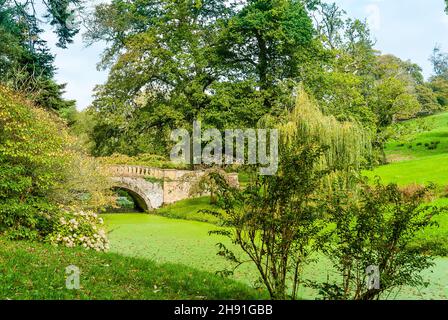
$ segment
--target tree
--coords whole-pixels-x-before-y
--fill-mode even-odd
[[[323,42],[331,49],[335,49],[340,46],[343,40],[342,39],[341,31],[345,26],[344,15],[345,17],[346,12],[338,7],[335,3],[330,4],[328,3],[320,2],[317,4],[317,8],[313,14],[313,17],[317,26],[317,30],[319,34],[323,37]]]
[[[436,46],[433,51],[433,53],[430,59],[430,60],[433,65],[434,72],[436,77],[443,77],[448,80],[448,54],[442,52],[440,47]]]
[[[448,81],[446,78],[442,77],[438,76],[440,77],[432,77],[428,85],[431,88],[435,95],[438,102],[442,109],[446,109],[448,106]]]
[[[255,175],[244,190],[229,186],[221,174],[214,175],[218,190],[218,204],[224,212],[209,212],[221,218],[224,229],[211,233],[227,236],[247,254],[248,262],[245,257],[238,257],[223,244],[219,244],[220,250],[219,254],[234,262],[236,268],[245,262],[254,263],[259,273],[261,282],[267,289],[272,299],[298,298],[300,284],[304,283],[303,268],[310,260],[317,235],[321,232],[323,227],[325,194],[331,194],[331,183],[335,178],[343,179],[347,188],[353,187],[351,181],[362,164],[364,158],[368,152],[368,139],[359,127],[350,123],[340,123],[333,117],[325,117],[303,91],[298,98],[296,107],[279,127],[280,131],[279,154],[279,168],[277,174],[270,176]]]
[[[100,208],[110,203],[111,199],[109,195],[110,184],[95,161],[86,155],[73,137],[69,135],[66,127],[55,115],[33,105],[22,97],[8,89],[0,86],[0,171],[2,178],[0,184],[0,233],[5,234],[10,238],[40,240],[50,233],[59,217],[60,207],[95,208]]]
[[[98,6],[95,12],[92,29],[88,34],[89,41],[106,40],[112,44],[105,52],[102,66],[113,65],[106,85],[98,88],[94,106],[99,114],[97,154],[116,152],[132,154],[153,150],[165,154],[169,144],[169,129],[177,127],[191,128],[193,119],[201,119],[204,125],[218,128],[253,127],[267,113],[283,113],[285,103],[291,106],[291,91],[297,81],[305,79],[315,47],[313,26],[301,1],[283,0],[279,1],[265,0],[244,2],[243,6],[227,6],[222,1],[210,0],[198,2],[189,0],[178,1],[164,0],[159,2],[145,1],[130,2],[118,0]],[[137,136],[144,137],[149,142],[142,148]],[[132,142],[129,146],[122,145],[121,136]]]
[[[223,32],[223,38],[218,49],[229,75],[247,80],[254,80],[261,90],[269,91],[264,104],[268,111],[272,104],[271,100],[275,98],[277,83],[289,79],[302,82],[305,78],[306,63],[311,60],[310,55],[315,51],[316,44],[313,39],[314,33],[313,25],[306,9],[301,1],[289,1],[249,0],[247,4],[226,22]]]
[[[54,56],[50,53],[45,41],[40,38],[42,31],[36,11],[37,1],[20,1],[0,0],[0,7],[0,82],[18,91],[26,93],[37,104],[48,109],[57,110],[55,111],[74,109],[75,102],[63,100],[64,86],[57,84],[54,80],[55,69],[54,64]],[[52,25],[56,26],[59,37],[59,44],[63,47],[70,42],[77,30],[73,29],[68,32],[70,15],[63,13],[71,3],[81,5],[79,0],[73,1],[44,1],[48,11],[46,15]]]
[[[422,111],[421,109],[420,114],[427,115],[435,113],[435,112],[443,110],[444,103],[443,100],[439,100],[439,98],[436,93],[432,88],[436,88],[431,86],[431,84],[424,83],[426,84],[416,86],[416,91],[420,105],[422,106]],[[446,102],[448,103],[448,98]]]
[[[375,52],[369,29],[366,23],[359,20],[346,19],[345,12],[333,4],[320,3],[314,16],[320,36],[326,49],[326,58],[321,61],[325,66],[315,82],[306,84],[309,89],[318,100],[325,114],[333,115],[340,121],[357,121],[376,134],[376,116],[373,109],[369,104],[368,96],[373,85],[372,72],[375,62]]]
[[[433,64],[434,74],[429,80],[428,86],[432,89],[441,109],[445,109],[448,105],[448,54],[442,52],[440,47],[436,46],[430,59],[431,63]]]
[[[95,139],[103,144],[97,146],[97,154],[107,154],[118,152],[132,155],[153,150],[166,154],[170,128],[191,126],[193,121],[210,105],[212,85],[221,75],[220,71],[216,66],[216,56],[215,51],[217,32],[217,20],[224,16],[227,10],[221,2],[213,0],[200,2],[184,1],[178,2],[167,0],[156,3],[149,1],[139,1],[132,3],[118,0],[109,5],[98,6],[96,11],[93,30],[102,30],[99,34],[89,33],[90,40],[113,37],[112,47],[106,51],[106,57],[113,57],[118,51],[117,60],[110,73],[108,83],[98,89],[94,107],[99,113],[98,134],[109,139]],[[127,149],[120,148],[120,136],[124,138],[125,144],[132,143]],[[146,23],[143,27],[137,18],[144,14]],[[146,141],[141,143],[139,137],[144,137]],[[111,140],[119,142],[113,144]]]
[[[1,0],[0,5],[13,13],[16,19],[20,20],[26,28],[26,36],[30,46],[41,41],[39,36],[42,31],[40,27],[40,18],[38,15],[39,8],[44,8],[43,18],[47,20],[49,24],[55,28],[55,32],[58,37],[58,46],[65,48],[67,44],[72,43],[74,37],[79,31],[75,18],[76,11],[82,9],[83,0]]]
[[[374,70],[375,84],[371,98],[371,104],[378,116],[378,128],[385,128],[398,120],[411,118],[421,111],[422,107],[419,102],[415,87],[423,83],[423,77],[421,74],[421,68],[409,61],[405,62],[395,56],[389,55],[385,55],[377,57],[377,62]]]

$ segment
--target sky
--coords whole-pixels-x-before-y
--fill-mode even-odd
[[[444,0],[334,0],[329,2],[335,2],[347,12],[347,16],[354,18],[367,19],[373,36],[376,41],[375,48],[386,54],[393,54],[405,60],[410,60],[422,66],[426,79],[431,75],[432,69],[429,58],[435,45],[440,45],[443,50],[448,52],[448,16],[444,12]],[[104,83],[107,78],[107,71],[98,71],[96,66],[105,47],[106,43],[99,43],[92,46],[86,47],[81,34],[77,35],[74,42],[66,49],[56,48],[56,38],[49,29],[44,36],[56,57],[56,65],[58,69],[56,78],[59,83],[67,83],[65,98],[77,100],[77,109],[81,110],[89,106],[93,99],[92,94],[96,85]],[[97,3],[102,0],[93,0]]]

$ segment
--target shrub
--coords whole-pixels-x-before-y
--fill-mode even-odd
[[[60,214],[60,208],[70,206],[98,208],[113,199],[108,192],[110,186],[107,178],[103,176],[98,164],[84,153],[77,144],[76,139],[70,136],[65,125],[56,115],[35,107],[30,103],[10,90],[0,87],[0,233],[4,234],[11,239],[21,239],[42,240],[52,231],[54,218]]]
[[[415,192],[403,193],[397,185],[384,186],[378,183],[374,186],[364,185],[359,194],[348,194],[346,190],[337,189],[334,195],[329,198],[328,212],[330,225],[335,226],[327,230],[317,244],[332,263],[338,275],[338,280],[316,285],[320,290],[321,295],[327,299],[339,299],[372,300],[377,299],[393,290],[406,285],[417,287],[426,285],[419,272],[432,266],[432,258],[412,248],[413,242],[418,232],[436,224],[433,220],[434,215],[446,212],[447,208],[440,208],[423,205],[425,197],[432,188],[416,188]],[[370,286],[368,271],[370,267],[375,267],[379,272],[379,286]]]
[[[39,230],[45,229],[47,220],[44,216],[58,210],[53,202],[49,201],[48,196],[60,181],[61,171],[69,157],[63,152],[65,142],[67,137],[60,124],[55,121],[50,114],[34,107],[24,100],[7,90],[0,87],[0,174],[2,178],[0,182],[0,232],[5,233],[11,238],[20,238],[35,239],[39,237]]]
[[[416,195],[422,193],[424,190],[424,199],[426,202],[430,202],[435,199],[434,198],[434,193],[432,187],[429,189],[422,185],[416,184],[412,184],[402,187],[398,187],[400,191],[404,197],[410,199]]]
[[[319,221],[321,215],[319,208],[321,184],[328,175],[328,171],[316,169],[316,164],[321,158],[326,149],[318,146],[306,145],[299,152],[293,148],[281,148],[282,154],[277,175],[264,177],[258,175],[253,178],[247,187],[243,190],[230,186],[222,174],[218,171],[209,174],[215,181],[218,193],[218,205],[223,211],[208,212],[220,218],[222,224],[225,228],[210,233],[226,236],[235,244],[239,246],[256,266],[260,274],[260,281],[267,289],[272,299],[298,299],[299,284],[303,281],[302,269],[308,263],[312,250],[312,244],[322,227]],[[218,254],[225,257],[238,267],[244,262],[225,246],[221,243],[217,246],[221,249]],[[233,270],[225,270],[224,274],[234,273]]]
[[[56,245],[62,245],[68,247],[82,246],[87,249],[91,249],[97,251],[107,251],[109,246],[105,231],[103,228],[103,220],[95,213],[87,211],[63,211],[56,220],[54,225],[53,232],[46,238],[50,243]]]

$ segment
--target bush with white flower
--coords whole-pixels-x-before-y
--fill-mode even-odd
[[[78,246],[97,251],[106,251],[109,249],[109,245],[106,232],[103,226],[104,223],[102,218],[100,218],[98,214],[88,211],[64,211],[55,222],[54,230],[48,237],[49,242],[55,245],[63,245],[67,247],[78,247]]]

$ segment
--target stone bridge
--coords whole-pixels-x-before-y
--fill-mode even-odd
[[[139,166],[122,165],[120,166],[113,166],[109,167],[109,171],[116,188],[122,189],[128,192],[140,209],[146,212],[159,208],[164,204],[168,204],[190,198],[190,190],[193,184],[206,173],[203,171],[195,171],[168,169],[161,169]],[[238,174],[232,173],[227,176],[232,183],[238,184]]]

